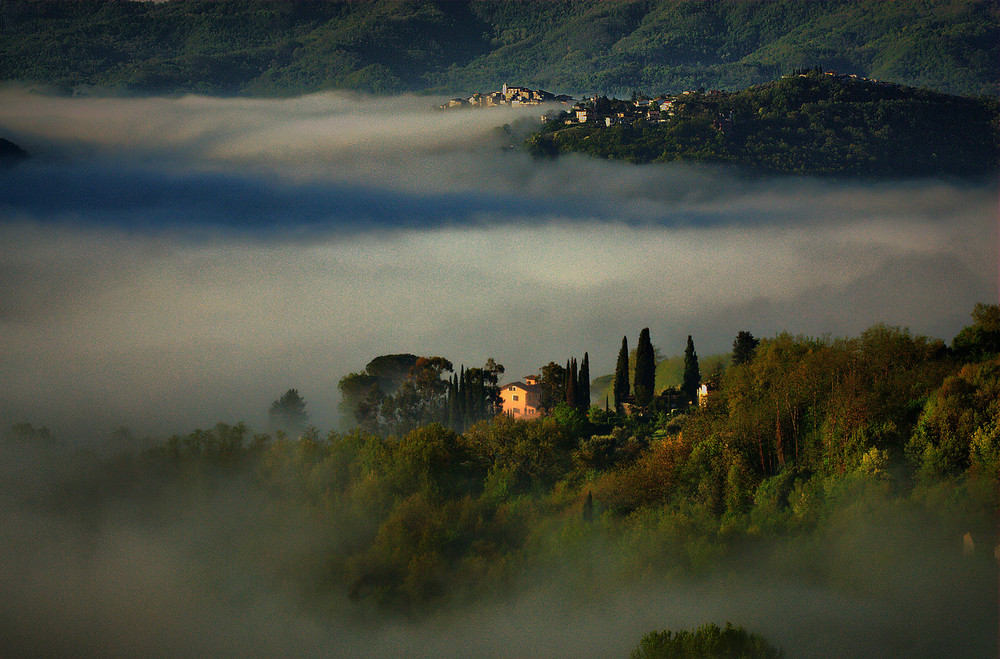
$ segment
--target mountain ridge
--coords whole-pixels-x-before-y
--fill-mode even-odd
[[[449,94],[482,91],[506,81],[573,95],[585,93],[624,94],[634,89],[676,91],[704,86],[731,90],[768,81],[801,66],[815,66],[961,95],[997,95],[1000,7],[989,1],[776,0],[772,2],[676,0],[456,0],[441,2],[385,0],[358,1],[174,0],[167,2],[2,0],[0,8],[0,81],[47,85],[65,93],[96,88],[119,94],[205,93],[223,95],[288,96],[331,89],[348,89],[379,94],[413,92]]]

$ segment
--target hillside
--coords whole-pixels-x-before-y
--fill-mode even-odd
[[[105,453],[79,450],[46,428],[22,422],[0,431],[4,460],[0,517],[5,545],[6,600],[35,615],[14,616],[0,642],[3,656],[108,655],[106,643],[79,620],[110,630],[142,623],[132,654],[144,656],[172,646],[216,657],[259,628],[279,627],[319,641],[307,648],[249,636],[259,648],[293,648],[295,656],[588,656],[549,634],[572,612],[596,628],[594,647],[631,644],[636,625],[614,635],[618,619],[687,620],[672,611],[694,609],[697,620],[744,619],[762,627],[793,656],[927,656],[996,656],[996,529],[1000,459],[1000,306],[979,304],[953,344],[879,324],[853,338],[812,338],[784,333],[750,343],[713,377],[714,386],[699,405],[674,408],[661,396],[626,413],[560,404],[546,417],[521,422],[500,413],[460,431],[426,419],[406,432],[384,434],[365,429],[322,435],[316,428],[258,433],[239,422],[141,442],[127,427],[116,430]],[[402,376],[409,408],[441,400],[449,368],[408,370],[420,358],[406,354],[373,359],[365,370],[373,378]],[[517,629],[516,653],[489,628],[475,645],[462,634],[481,614]],[[420,631],[409,651],[395,632],[403,620]],[[72,592],[107,581],[97,604]],[[550,625],[549,612],[522,605],[538,599],[561,613]],[[510,625],[511,616],[538,618],[540,624]],[[423,654],[434,633],[445,641]],[[858,616],[858,602],[874,615]]]
[[[996,94],[999,10],[994,2],[839,0],[811,2],[800,0],[705,2],[698,0],[587,0],[408,2],[393,0],[350,2],[248,0],[141,2],[3,0],[0,5],[0,80],[50,85],[59,91],[83,91],[92,86],[116,92],[152,94],[190,92],[218,94],[292,95],[336,88],[382,93],[404,92],[465,93],[494,88],[505,80],[556,92],[626,94],[634,89],[673,92],[701,87],[732,89],[765,82],[798,67],[818,65],[843,72],[963,95]]]
[[[938,175],[973,177],[995,172],[998,168],[1000,107],[996,98],[969,98],[810,70],[734,93],[712,92],[688,92],[647,101],[625,101],[596,98],[578,108],[586,114],[586,122],[567,112],[528,139],[528,148],[537,155],[555,155],[572,152],[639,163],[685,160],[724,163],[768,173],[874,177],[912,177]]]

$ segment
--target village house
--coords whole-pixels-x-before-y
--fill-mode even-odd
[[[504,414],[515,419],[529,419],[538,418],[542,413],[540,406],[540,389],[537,376],[526,376],[523,380],[503,385],[500,392],[502,400],[502,410]]]

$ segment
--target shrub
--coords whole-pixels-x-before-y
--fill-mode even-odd
[[[776,648],[760,635],[747,632],[743,627],[733,627],[731,623],[727,623],[726,628],[721,630],[716,624],[703,625],[693,632],[685,631],[672,632],[668,630],[660,632],[651,632],[642,638],[638,646],[631,654],[632,659],[651,659],[754,658],[774,658],[783,656],[782,650]]]

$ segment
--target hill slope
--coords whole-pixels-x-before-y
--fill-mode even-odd
[[[998,170],[1000,105],[996,98],[967,98],[885,83],[809,71],[735,93],[688,94],[662,99],[662,110],[642,113],[631,102],[602,100],[591,104],[590,115],[595,113],[594,105],[603,104],[603,111],[585,123],[552,122],[528,140],[528,148],[538,156],[574,152],[638,163],[690,160],[728,163],[763,172],[873,177],[910,177],[936,175],[979,176]],[[605,116],[626,114],[619,125],[605,126]]]
[[[383,93],[410,91],[461,93],[496,88],[503,80],[558,92],[626,93],[632,89],[675,91],[700,87],[735,88],[761,83],[798,67],[815,66],[959,94],[996,94],[1000,9],[992,1],[911,0],[797,0],[705,2],[698,0],[462,0],[438,2],[394,0],[303,2],[173,0],[169,2],[3,0],[0,4],[0,74],[2,80],[50,84],[67,91],[84,84],[137,93],[185,92],[288,95],[338,87]]]

